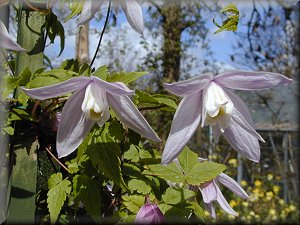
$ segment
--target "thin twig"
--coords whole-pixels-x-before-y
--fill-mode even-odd
[[[64,169],[69,173],[68,168],[62,163],[57,159],[48,147],[45,148],[46,150],[55,161]]]
[[[97,49],[96,47],[96,51],[92,60],[90,64],[90,68],[91,68],[95,60],[100,47],[101,43],[106,27],[107,26],[110,12],[111,5],[111,1],[110,0],[109,4],[106,17],[103,29],[102,30],[98,44]]]

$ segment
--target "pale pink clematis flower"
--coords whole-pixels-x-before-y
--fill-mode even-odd
[[[237,216],[236,212],[233,210],[226,200],[222,193],[217,184],[219,182],[229,189],[234,193],[240,197],[246,199],[250,198],[249,197],[248,195],[236,181],[227,175],[223,173],[221,173],[214,179],[203,184],[202,184],[198,187],[202,195],[205,206],[213,218],[216,218],[216,215],[215,210],[213,206],[213,201],[217,201],[221,208],[228,213],[232,215]]]
[[[138,33],[143,36],[143,28],[144,30],[143,18],[142,9],[138,1],[134,0],[116,0],[112,1],[114,7],[115,15],[117,16],[119,9],[120,5],[126,16],[128,22],[133,29]],[[104,0],[95,1],[89,0],[88,0],[84,2],[83,8],[78,21],[78,25],[80,26],[94,18],[94,17],[96,13],[100,8],[104,1]]]
[[[149,196],[146,196],[146,204],[142,206],[137,214],[134,224],[138,225],[141,224],[165,224],[166,221],[164,216],[156,204],[150,202]]]
[[[165,89],[174,94],[183,97],[174,116],[169,136],[166,142],[162,157],[162,164],[167,164],[177,157],[194,133],[201,120],[201,126],[208,125],[212,126],[214,137],[217,142],[221,133],[234,149],[238,151],[243,156],[255,162],[260,161],[260,149],[258,140],[264,141],[261,137],[255,130],[254,125],[249,110],[243,101],[229,89],[244,90],[257,90],[275,87],[284,84],[290,84],[292,80],[280,74],[267,72],[230,71],[214,76],[211,74],[203,74],[188,80],[163,85]]]
[[[15,42],[9,34],[3,22],[0,19],[0,48],[2,48],[17,51],[25,51],[25,49],[23,48]]]
[[[70,92],[75,92],[67,101],[63,108],[57,134],[57,152],[59,158],[66,156],[73,152],[81,143],[90,131],[94,124],[97,123],[100,127],[110,118],[109,106],[112,108],[121,121],[131,129],[145,137],[154,141],[161,141],[145,119],[137,109],[128,96],[135,92],[131,90],[123,83],[119,82],[112,83],[104,81],[97,77],[92,76],[88,77],[80,76],[55,85],[32,89],[23,89],[24,92],[33,99],[43,100],[60,96]]]

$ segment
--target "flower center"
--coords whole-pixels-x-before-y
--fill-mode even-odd
[[[224,91],[219,85],[214,82],[211,82],[211,83],[204,93],[204,103],[205,117],[204,119],[205,125],[216,126],[217,124],[220,128],[221,132],[224,132],[225,128],[228,127],[229,122],[231,118],[231,116],[233,109],[233,105],[227,95]]]
[[[102,89],[93,83],[92,83],[87,86],[85,93],[85,96],[82,105],[82,110],[86,117],[86,118],[94,121],[103,123],[108,120],[109,116],[110,116],[109,111],[108,105],[106,97],[106,92]]]

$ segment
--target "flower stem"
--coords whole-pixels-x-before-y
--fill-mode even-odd
[[[64,169],[68,172],[69,172],[67,167],[57,159],[48,147],[45,148],[46,150],[55,161]]]
[[[109,1],[109,4],[106,17],[103,29],[102,30],[98,44],[97,49],[96,47],[96,51],[92,60],[90,64],[90,68],[91,68],[95,60],[100,47],[101,43],[106,27],[107,26],[110,12],[111,5],[111,1]]]

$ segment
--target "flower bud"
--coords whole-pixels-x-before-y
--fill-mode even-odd
[[[149,224],[164,224],[165,222],[165,218],[164,216],[156,204],[150,202],[149,196],[146,196],[146,204],[142,206],[137,214],[135,221],[135,223],[136,225]]]

